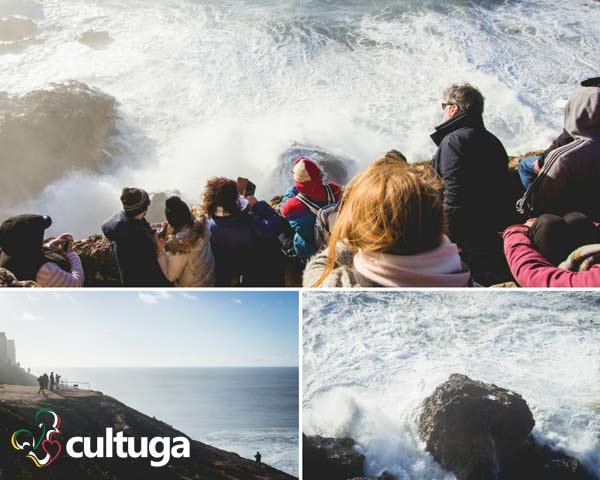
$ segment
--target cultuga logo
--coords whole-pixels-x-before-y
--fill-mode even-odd
[[[190,458],[190,441],[185,437],[154,437],[150,439],[146,437],[137,438],[124,436],[123,432],[114,433],[113,428],[107,428],[104,437],[95,438],[78,436],[70,438],[67,442],[65,450],[68,456],[75,459],[86,458],[150,458],[151,467],[162,467],[168,464],[171,458]],[[60,418],[52,409],[46,408],[38,411],[34,417],[39,430],[37,437],[28,429],[17,430],[12,436],[11,441],[12,445],[16,450],[26,452],[26,456],[38,467],[48,467],[58,458],[62,451],[62,444],[53,437],[61,433],[59,429],[61,422]]]

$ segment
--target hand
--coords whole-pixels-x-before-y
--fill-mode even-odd
[[[540,174],[538,173],[542,170],[541,169],[539,165],[539,159],[535,161],[533,165],[533,169],[536,174]]]
[[[530,218],[523,224],[526,226],[529,228],[530,228],[534,225],[537,220],[537,218]]]
[[[249,208],[251,209],[258,203],[258,199],[253,195],[251,196],[246,197],[247,202],[248,200]]]
[[[157,250],[157,252],[161,252],[165,247],[166,242],[164,238],[158,233],[160,232],[154,232],[154,236]]]

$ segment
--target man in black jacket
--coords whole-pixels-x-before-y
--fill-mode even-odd
[[[502,246],[499,232],[508,224],[511,207],[507,154],[501,142],[485,128],[482,116],[484,108],[484,99],[479,90],[468,84],[451,86],[444,91],[443,114],[444,121],[430,137],[439,147],[431,164],[443,181],[444,206],[449,237],[460,247],[463,260],[469,265],[476,281],[483,284],[490,283],[486,278],[489,270],[499,268],[495,263],[501,262]]]
[[[116,259],[123,285],[127,287],[167,287],[172,285],[164,275],[158,263],[157,258],[155,234],[145,217],[150,201],[148,194],[143,189],[131,188],[124,188],[121,197],[123,211],[106,220],[102,226],[102,231],[111,244],[111,248]]]

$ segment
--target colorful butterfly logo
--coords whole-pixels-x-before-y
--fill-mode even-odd
[[[59,430],[61,423],[60,417],[54,411],[49,408],[45,408],[36,412],[35,421],[39,428],[41,433],[37,440],[33,434],[27,429],[21,429],[16,431],[12,436],[11,441],[13,448],[19,451],[27,451],[26,457],[32,460],[36,466],[40,468],[49,466],[58,458],[62,450],[62,446],[59,441],[52,438],[57,434],[61,434]]]

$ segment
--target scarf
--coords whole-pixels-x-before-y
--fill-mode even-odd
[[[457,247],[445,235],[440,246],[432,250],[414,255],[396,255],[378,252],[368,253],[360,251],[354,256],[353,267],[357,272],[375,283],[384,287],[463,287],[468,286],[470,279],[470,271],[461,261]]]

